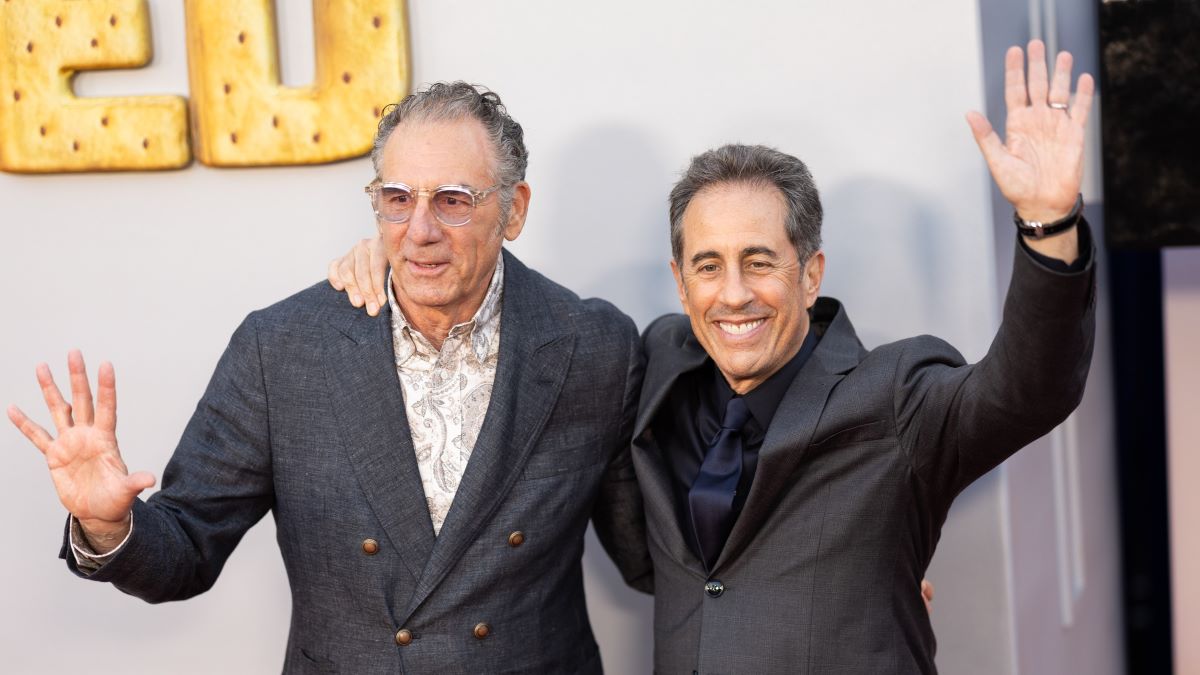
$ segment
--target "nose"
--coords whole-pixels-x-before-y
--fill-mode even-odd
[[[419,197],[407,224],[407,238],[418,244],[426,244],[435,243],[441,240],[445,234],[432,209],[431,200],[426,197]]]
[[[728,269],[722,278],[717,300],[728,308],[734,309],[741,308],[751,303],[755,297],[751,288],[747,285],[746,280],[740,268],[734,266],[732,269]]]

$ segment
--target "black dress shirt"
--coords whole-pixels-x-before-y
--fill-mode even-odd
[[[662,412],[652,423],[652,430],[656,438],[660,439],[673,489],[677,513],[681,523],[690,524],[688,492],[696,478],[708,447],[719,430],[722,413],[730,399],[736,395],[712,360],[708,359],[701,367],[681,376],[672,388]],[[759,452],[773,417],[788,389],[819,342],[821,325],[810,324],[811,328],[798,351],[783,367],[758,386],[743,396],[751,415],[742,432],[743,447],[742,470],[733,504],[735,522],[744,505],[756,470]],[[682,527],[690,549],[700,557],[694,532],[690,526]]]

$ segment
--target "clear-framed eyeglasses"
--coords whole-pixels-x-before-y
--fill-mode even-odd
[[[466,185],[440,185],[435,188],[417,190],[406,184],[402,183],[376,181],[366,186],[364,190],[370,198],[376,216],[386,222],[398,224],[405,223],[410,219],[420,197],[425,196],[429,198],[433,213],[439,222],[449,227],[459,227],[469,223],[477,206],[492,193],[501,188],[499,183],[479,192]]]

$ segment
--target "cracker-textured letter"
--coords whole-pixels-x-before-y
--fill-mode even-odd
[[[273,0],[186,0],[189,75],[196,156],[202,163],[215,166],[284,165],[322,163],[359,156],[369,152],[382,108],[407,93],[409,76],[407,26],[403,0],[313,0],[316,54],[316,78],[309,87],[285,87],[280,84]]]
[[[185,98],[167,95],[94,98],[78,98],[72,93],[71,80],[78,70],[144,67],[151,59],[151,41],[145,0],[1,0],[0,5],[0,170],[27,173],[167,169],[183,167],[190,163]]]

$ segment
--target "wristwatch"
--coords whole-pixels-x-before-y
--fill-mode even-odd
[[[1050,223],[1044,223],[1037,221],[1027,221],[1023,219],[1014,210],[1013,219],[1020,234],[1036,239],[1040,239],[1066,230],[1078,224],[1082,217],[1083,200],[1080,194],[1070,212],[1063,218]]]

